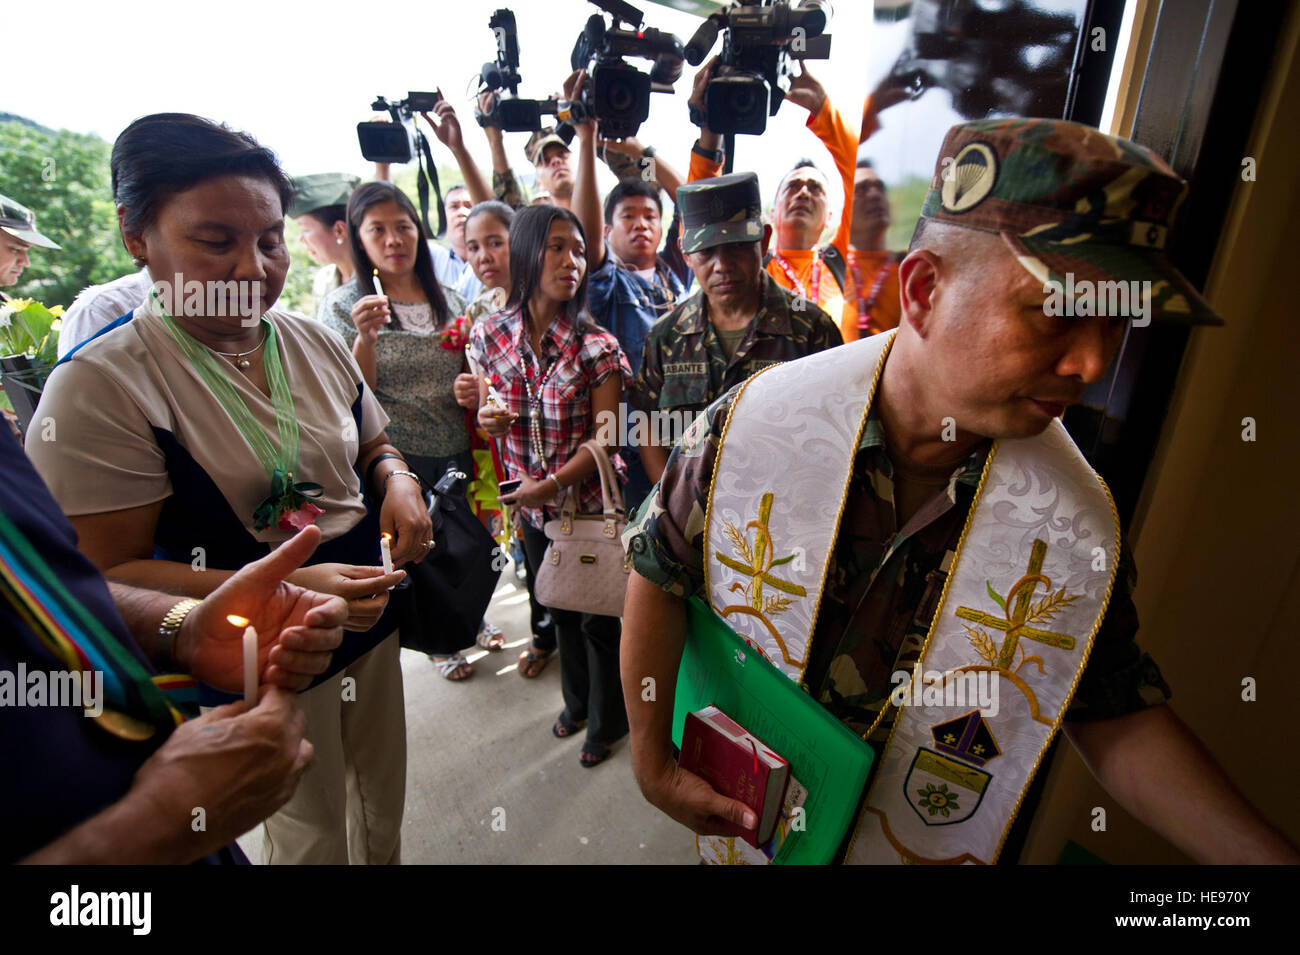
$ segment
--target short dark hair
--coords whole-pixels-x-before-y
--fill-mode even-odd
[[[865,157],[857,159],[856,168],[866,168],[875,170],[872,160]]]
[[[414,272],[432,310],[435,324],[442,325],[451,319],[451,311],[435,273],[428,241],[416,208],[410,199],[390,181],[375,181],[360,185],[352,193],[347,208],[350,243],[356,269],[355,280],[364,295],[376,294],[373,279],[374,266],[365,249],[360,237],[360,227],[368,210],[378,204],[389,201],[396,203],[415,225],[418,236]],[[399,318],[394,313],[392,328],[401,329]]]
[[[614,216],[619,204],[629,198],[641,196],[653,199],[662,218],[663,207],[657,184],[637,178],[622,178],[607,196],[604,205],[604,219],[606,225],[612,225]]]
[[[453,193],[459,191],[469,192],[468,187],[465,183],[456,183],[447,188],[444,194],[444,203],[448,200]]]
[[[506,308],[525,308],[540,283],[549,232],[555,220],[560,219],[573,225],[585,244],[587,240],[580,220],[570,211],[556,205],[535,205],[519,210],[514,217],[510,230],[510,254],[511,288]],[[586,311],[588,269],[584,269],[582,277],[570,303],[573,309],[565,308],[566,313],[579,327],[580,333],[597,327]]]
[[[476,204],[470,210],[465,223],[467,228],[470,221],[483,214],[491,215],[509,231],[515,216],[515,210],[506,203],[495,200],[487,200]]]
[[[161,209],[173,196],[210,179],[230,175],[260,176],[268,181],[279,194],[282,211],[287,210],[294,190],[273,152],[260,144],[249,134],[189,113],[158,113],[140,117],[127,126],[117,138],[111,151],[110,170],[114,201],[126,209],[122,228],[137,233],[155,222]]]
[[[337,204],[317,208],[302,214],[310,216],[316,220],[327,229],[332,229],[335,224],[339,222],[347,223],[347,204]]]
[[[778,184],[777,194],[779,194],[787,179],[796,172],[803,168],[812,168],[825,178],[827,176],[811,158],[805,157],[797,160],[782,177]]]

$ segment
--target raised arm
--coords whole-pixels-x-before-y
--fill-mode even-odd
[[[804,63],[802,74],[792,80],[788,98],[809,111],[808,127],[822,142],[830,153],[841,179],[844,201],[836,231],[831,243],[843,256],[847,255],[852,216],[852,204],[859,131],[851,127],[829,99],[823,86],[813,77]]]
[[[595,119],[576,125],[578,141],[578,166],[572,201],[572,210],[581,222],[587,241],[587,258],[589,270],[594,270],[603,265],[606,255],[606,248],[604,236],[604,222],[596,176],[596,155],[597,125]],[[585,78],[585,71],[579,70],[569,76],[564,85],[564,97],[572,100]]]
[[[487,181],[464,144],[462,130],[454,109],[448,100],[444,98],[439,101],[434,110],[437,118],[437,123],[427,112],[421,114],[429,125],[440,142],[450,150],[455,158],[473,202],[477,203],[490,200],[493,196]]]

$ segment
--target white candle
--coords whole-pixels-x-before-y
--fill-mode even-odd
[[[258,657],[258,634],[247,618],[235,615],[228,615],[227,620],[236,627],[245,627],[242,639],[243,655],[244,697],[249,706],[256,706],[258,699],[259,674]]]
[[[489,402],[502,411],[507,411],[508,407],[504,399],[486,375],[483,379],[488,388],[488,392]]]
[[[373,270],[373,282],[375,289],[377,295],[386,297],[386,294],[380,281],[378,269],[377,268]]]
[[[385,532],[381,534],[381,555],[385,574],[390,574],[394,571],[391,555],[390,543],[391,539],[391,535]]]

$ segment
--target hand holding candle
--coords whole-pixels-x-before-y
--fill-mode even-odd
[[[372,279],[376,294],[383,297],[388,298],[379,277],[379,269],[373,269]],[[385,318],[385,324],[391,323],[391,318]]]
[[[245,627],[242,639],[243,655],[244,698],[250,707],[255,706],[258,701],[259,671],[258,656],[258,634],[247,618],[233,614],[227,616],[228,622],[237,627]]]
[[[391,554],[391,542],[392,536],[386,532],[381,533],[381,557],[385,574],[392,574],[394,569]],[[395,588],[388,587],[389,591]]]

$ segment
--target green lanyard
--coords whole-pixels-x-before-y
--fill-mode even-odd
[[[152,289],[150,295],[167,329],[265,467],[271,480],[271,493],[254,512],[254,529],[261,530],[280,520],[281,515],[305,506],[307,497],[319,497],[323,491],[322,485],[310,483],[295,484],[293,480],[299,457],[299,431],[294,404],[280,358],[274,324],[264,316],[261,320],[265,327],[264,366],[269,384],[279,438],[278,454],[268,437],[230,381],[219,363],[192,335],[180,327],[161,305]],[[306,506],[320,514],[313,504]]]

